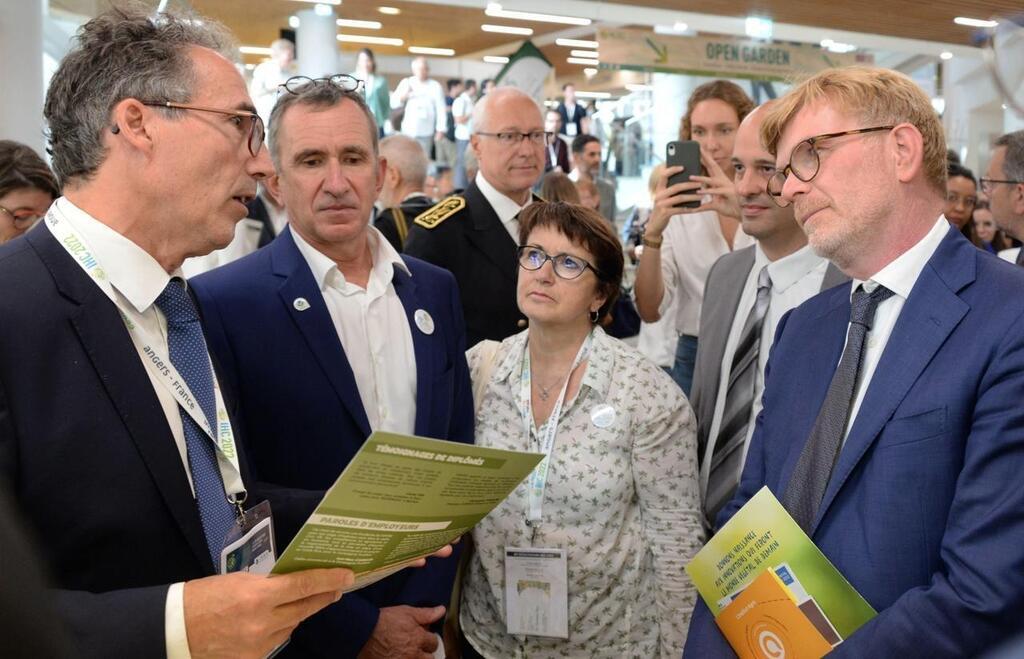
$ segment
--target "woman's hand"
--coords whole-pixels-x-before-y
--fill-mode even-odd
[[[701,161],[710,176],[692,176],[690,180],[698,182],[702,185],[701,192],[705,195],[710,195],[710,199],[696,208],[679,210],[682,213],[692,213],[706,211],[714,211],[721,215],[740,220],[740,206],[734,183],[726,175],[716,161],[701,149]]]
[[[661,236],[669,221],[673,215],[692,211],[680,205],[694,201],[701,202],[701,196],[692,193],[700,188],[700,182],[685,182],[669,186],[667,181],[670,177],[685,170],[683,166],[671,166],[664,169],[657,183],[651,213],[644,230],[645,237],[657,238]]]

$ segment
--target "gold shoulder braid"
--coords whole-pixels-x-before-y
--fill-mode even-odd
[[[414,223],[427,229],[431,229],[435,228],[447,219],[466,206],[466,201],[464,197],[456,195],[443,199],[426,211],[415,218]]]
[[[404,245],[408,232],[408,227],[404,212],[400,207],[397,206],[390,209],[396,226],[400,244]]]

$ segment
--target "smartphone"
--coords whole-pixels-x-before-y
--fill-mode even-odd
[[[672,141],[666,145],[666,166],[683,166],[685,170],[670,177],[668,181],[669,186],[689,181],[692,175],[700,175],[701,169],[700,148],[697,141]],[[680,207],[691,208],[700,207],[700,201],[686,202]]]

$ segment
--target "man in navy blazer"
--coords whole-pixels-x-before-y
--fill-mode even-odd
[[[237,472],[222,470],[211,439],[194,419],[150,355],[161,354],[187,381],[220,388],[224,411],[234,420],[236,398],[203,344],[201,324],[182,284],[180,265],[187,258],[227,245],[245,212],[243,201],[255,194],[256,181],[273,173],[244,81],[228,58],[230,41],[209,22],[122,8],[104,13],[84,24],[51,81],[45,108],[54,168],[65,190],[42,223],[22,237],[0,246],[0,437],[0,475],[33,533],[53,580],[56,613],[70,633],[75,651],[85,657],[225,656],[266,657],[302,619],[335,600],[353,578],[348,570],[315,570],[272,578],[246,573],[216,575],[223,531],[235,522],[225,495],[230,484],[238,484]],[[311,512],[317,500],[307,492],[293,492],[295,506],[284,496],[271,499],[283,539]],[[187,326],[191,360],[174,358],[171,324]],[[241,480],[251,504],[269,494],[248,477],[238,432]],[[0,654],[25,656],[33,651],[4,637]],[[175,294],[174,319],[169,321],[160,299]],[[163,101],[216,110],[208,111],[153,107]],[[10,547],[0,545],[0,562],[12,561]],[[202,513],[213,505],[228,513],[214,518]],[[163,89],[170,98],[152,97]]]
[[[781,320],[769,361],[764,400],[738,493],[717,519],[722,525],[763,486],[767,486],[794,515],[820,549],[879,613],[829,654],[838,657],[973,657],[1018,632],[1024,605],[1024,488],[1018,487],[1024,459],[1024,272],[974,248],[943,216],[945,149],[942,127],[925,94],[903,74],[867,66],[824,71],[793,89],[766,118],[762,135],[776,157],[778,172],[769,187],[792,205],[812,247],[853,278],[852,287],[838,287],[812,298]],[[693,616],[684,657],[733,656],[702,602]],[[849,368],[854,353],[860,354],[860,368]]]
[[[289,214],[289,226],[269,247],[191,281],[208,324],[211,349],[221,360],[242,401],[241,420],[255,472],[264,480],[284,486],[322,490],[331,485],[374,429],[470,443],[473,431],[471,392],[465,355],[465,330],[456,286],[451,273],[413,258],[401,256],[369,221],[387,163],[378,154],[377,129],[361,95],[322,80],[280,98],[272,114],[269,147],[278,172],[268,185]],[[449,601],[457,559],[436,560],[417,573],[400,573],[350,595],[297,629],[290,649],[328,657],[430,657],[440,641],[434,633]]]

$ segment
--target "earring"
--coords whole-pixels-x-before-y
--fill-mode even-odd
[[[111,133],[117,135],[115,134],[119,134],[120,130],[119,126],[115,124],[110,129]]]
[[[590,312],[590,320],[592,324],[596,324],[598,322],[599,316],[599,311],[595,310]]]

